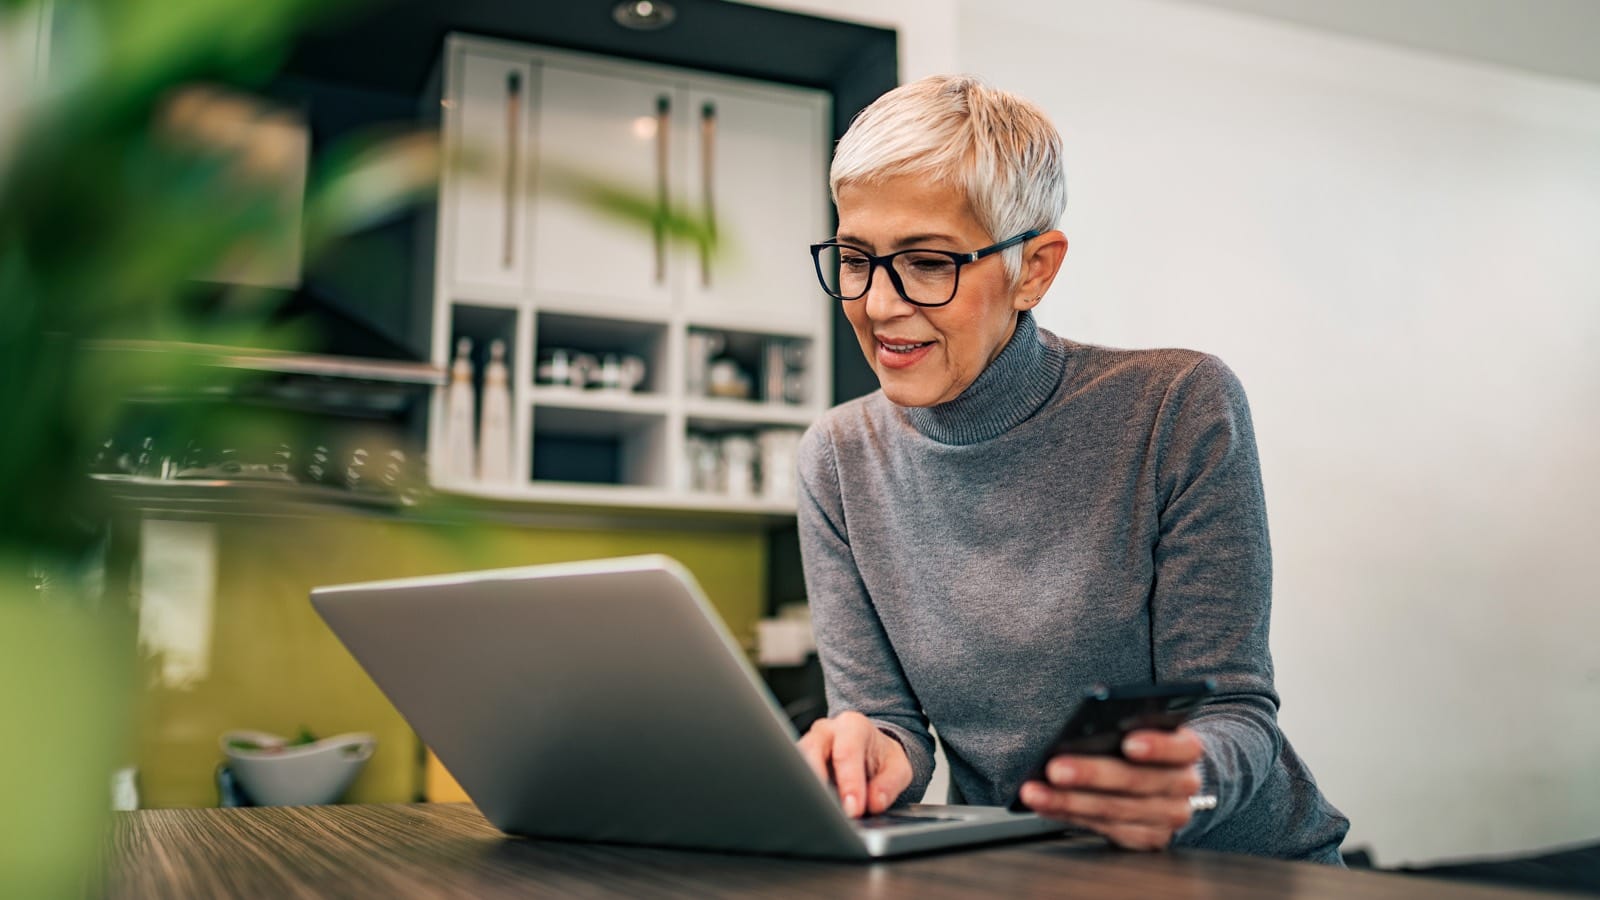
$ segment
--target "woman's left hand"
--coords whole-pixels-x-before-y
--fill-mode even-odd
[[[1192,816],[1190,799],[1201,787],[1198,764],[1204,750],[1198,735],[1186,727],[1173,732],[1145,730],[1130,733],[1123,742],[1123,758],[1062,755],[1051,759],[1046,768],[1047,783],[1031,780],[1022,786],[1021,800],[1039,814],[1096,831],[1126,849],[1153,850],[1165,848]]]

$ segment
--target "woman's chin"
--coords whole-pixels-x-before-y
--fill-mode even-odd
[[[904,407],[922,407],[933,406],[940,402],[940,394],[936,386],[920,383],[920,379],[900,377],[892,373],[880,373],[880,384],[886,398],[896,405]]]

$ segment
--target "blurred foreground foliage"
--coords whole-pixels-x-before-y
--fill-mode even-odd
[[[250,344],[267,342],[265,310],[243,290],[224,300],[236,314],[202,321],[186,313],[202,286],[191,279],[270,234],[283,234],[285,203],[235,152],[211,145],[187,125],[178,90],[190,84],[222,85],[234,92],[262,83],[277,68],[298,28],[339,5],[327,0],[59,0],[47,7],[25,0],[0,0],[0,36],[14,38],[22,25],[46,14],[54,26],[47,81],[0,58],[0,80],[8,94],[0,114],[0,493],[0,708],[10,737],[0,749],[0,897],[80,896],[94,892],[95,864],[109,812],[108,774],[125,759],[132,698],[132,624],[126,606],[88,609],[75,586],[50,584],[38,573],[70,571],[87,555],[102,517],[95,486],[84,475],[93,448],[111,433],[126,397],[156,386],[177,390],[221,377],[203,352],[179,354],[105,349],[104,340]],[[319,184],[337,184],[360,171],[353,163],[347,171],[319,173]],[[391,197],[401,203],[408,189],[398,184]]]
[[[97,490],[83,475],[96,445],[110,435],[126,397],[154,388],[177,392],[230,377],[200,350],[179,354],[106,347],[105,340],[289,348],[293,338],[267,328],[271,293],[244,287],[222,287],[221,314],[193,315],[198,298],[220,289],[193,279],[231,259],[247,258],[301,225],[301,209],[284,203],[282,181],[240,149],[209,139],[207,124],[266,113],[241,92],[264,84],[278,70],[299,30],[350,5],[347,0],[57,0],[48,79],[32,87],[0,141],[0,483],[4,486],[6,513],[0,521],[0,568],[14,575],[23,564],[70,565],[93,540],[92,524],[100,519]],[[303,226],[310,254],[345,228],[406,204],[435,183],[438,162],[432,137],[414,134],[355,140],[316,163],[308,179]],[[25,0],[6,0],[3,15],[16,22],[35,5]]]
[[[42,80],[0,55],[0,472],[0,707],[10,739],[0,749],[0,897],[80,896],[95,892],[97,859],[108,815],[107,775],[124,761],[134,688],[133,625],[128,604],[54,601],[95,600],[74,581],[45,585],[39,574],[93,570],[93,550],[107,512],[97,483],[85,477],[90,459],[116,428],[130,396],[197,394],[246,375],[215,364],[226,347],[294,350],[295,335],[270,324],[281,292],[194,280],[281,248],[287,233],[308,260],[353,230],[383,221],[435,190],[442,165],[470,167],[470,160],[441,160],[436,134],[408,131],[374,132],[320,148],[304,173],[304,195],[285,202],[284,180],[258,146],[217,139],[218,124],[267,119],[275,113],[250,97],[277,74],[301,31],[370,0],[0,0],[0,42],[43,13],[51,22],[48,77]],[[671,242],[711,245],[715,236],[707,218],[662,208],[651,199],[575,173],[562,188],[599,212],[663,234]],[[210,404],[166,421],[175,432],[283,426],[259,411]]]
[[[308,261],[352,231],[393,216],[436,188],[441,165],[471,169],[471,149],[445,162],[434,133],[392,130],[351,137],[319,150],[306,173],[303,202],[285,205],[283,184],[260,149],[217,140],[218,123],[265,119],[273,113],[248,97],[276,76],[301,30],[377,0],[55,0],[49,78],[24,97],[11,135],[0,115],[0,480],[7,514],[0,517],[0,579],[20,560],[68,569],[93,543],[93,524],[103,520],[98,488],[83,475],[89,458],[115,427],[126,398],[154,390],[173,395],[242,375],[211,365],[205,346],[295,349],[296,335],[268,325],[281,292],[195,281],[196,276],[279,249],[284,235],[296,236]],[[669,241],[714,249],[718,239],[709,216],[660,206],[656,199],[593,174],[561,168],[553,186],[605,216],[656,231]],[[0,0],[0,29],[43,7],[43,0]],[[180,418],[169,422],[174,431],[204,432],[205,423]],[[186,353],[150,352],[151,347],[176,342],[192,345]],[[201,296],[210,305],[205,316],[194,314]]]
[[[470,159],[442,160],[435,134],[412,131],[373,132],[320,148],[304,173],[304,193],[286,202],[282,174],[257,142],[228,142],[220,124],[269,120],[275,113],[250,97],[274,79],[302,30],[372,0],[0,0],[0,49],[21,24],[49,17],[48,77],[42,80],[0,55],[0,514],[0,707],[10,739],[0,745],[0,897],[80,896],[95,889],[95,857],[108,814],[107,775],[125,756],[134,669],[131,613],[126,604],[52,602],[95,599],[75,583],[44,584],[39,574],[92,570],[93,551],[107,514],[98,484],[84,476],[95,451],[113,433],[131,396],[201,394],[245,375],[217,364],[226,347],[294,350],[296,335],[270,324],[282,292],[195,280],[281,249],[288,234],[308,260],[353,230],[384,221],[435,190],[442,165],[471,167]],[[574,173],[560,188],[605,215],[656,231],[672,242],[710,246],[716,237],[708,218],[661,207],[649,197]],[[165,427],[184,433],[227,417],[226,429],[283,427],[258,411],[219,409],[214,403],[169,419]]]

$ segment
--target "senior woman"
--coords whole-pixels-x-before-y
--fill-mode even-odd
[[[1042,814],[1097,831],[1125,848],[1183,845],[1337,863],[1347,821],[1325,798],[1279,728],[1269,649],[1270,551],[1258,462],[1245,395],[1233,373],[1214,357],[1186,350],[1122,351],[1068,341],[1039,328],[1031,314],[1057,274],[1068,244],[1055,225],[1066,204],[1059,135],[1036,106],[968,77],[935,77],[899,87],[862,111],[838,146],[829,178],[840,217],[837,238],[812,247],[822,284],[843,306],[882,390],[834,408],[805,435],[800,453],[802,553],[831,716],[814,724],[799,745],[819,777],[834,784],[847,814],[878,813],[927,789],[933,767],[932,723],[945,747],[954,802],[1004,805],[1089,685],[1214,680],[1218,693],[1176,732],[1137,731],[1124,742],[1122,757],[1056,757],[1043,780],[1021,784],[1023,802]]]

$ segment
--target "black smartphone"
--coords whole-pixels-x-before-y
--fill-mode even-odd
[[[1123,740],[1129,732],[1149,729],[1171,731],[1183,724],[1205,699],[1215,692],[1214,681],[1207,679],[1202,681],[1160,684],[1145,684],[1110,687],[1099,685],[1090,688],[1037,763],[1023,781],[1044,781],[1046,764],[1058,755],[1102,755],[1121,756]],[[1012,811],[1025,811],[1029,808],[1021,802],[1020,786],[1009,807]]]

